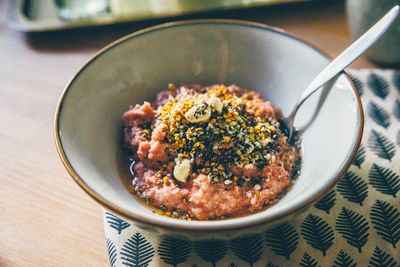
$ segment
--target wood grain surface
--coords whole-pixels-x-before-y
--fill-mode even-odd
[[[64,86],[74,73],[100,48],[119,37],[136,30],[162,21],[119,25],[100,28],[37,34],[25,34],[13,31],[6,24],[5,20],[7,1],[0,1],[0,193],[0,266],[108,266],[101,214],[101,208],[82,191],[67,174],[57,155],[53,139],[53,117],[58,99]],[[334,57],[351,42],[342,1],[321,1],[325,3],[301,4],[231,12],[215,13],[194,17],[234,18],[262,22],[286,29],[324,49]],[[374,67],[367,59],[361,58],[352,67]]]

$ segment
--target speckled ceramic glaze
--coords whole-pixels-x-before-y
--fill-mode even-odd
[[[67,86],[62,96],[56,113],[55,130],[57,148],[65,166],[78,185],[98,202],[111,211],[136,222],[138,226],[158,233],[179,235],[191,238],[227,238],[251,232],[259,232],[275,224],[289,219],[305,209],[331,187],[347,168],[356,152],[362,135],[363,119],[360,100],[349,78],[344,74],[339,77],[332,89],[315,94],[300,110],[296,124],[304,129],[301,133],[303,154],[303,164],[301,174],[289,192],[275,205],[261,212],[246,217],[212,221],[186,221],[160,216],[152,212],[129,194],[121,182],[118,172],[117,153],[121,146],[121,115],[131,104],[153,99],[157,92],[171,82],[178,84],[193,83],[213,84],[217,83],[232,84],[259,91],[287,114],[308,83],[330,60],[315,48],[278,29],[252,23],[236,21],[207,20],[165,24],[131,34],[113,43],[101,51],[81,69]],[[310,125],[309,121],[318,104],[322,104],[318,114]]]

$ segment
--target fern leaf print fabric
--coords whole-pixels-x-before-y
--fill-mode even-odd
[[[140,229],[135,224],[107,211],[103,212],[105,235],[105,247],[108,252],[109,266],[116,267],[122,266],[139,267],[151,266],[226,267],[258,266],[262,267],[321,266],[355,267],[360,266],[400,267],[400,72],[388,70],[352,70],[350,74],[363,101],[365,124],[362,143],[350,167],[336,185],[308,209],[293,220],[283,223],[258,234],[253,234],[229,240],[198,240],[194,242],[170,236],[159,236]]]

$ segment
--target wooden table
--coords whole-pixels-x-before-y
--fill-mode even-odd
[[[43,34],[25,34],[13,31],[5,24],[6,2],[1,0],[0,8],[0,197],[0,266],[107,266],[108,262],[107,258],[100,207],[79,188],[68,175],[57,155],[53,139],[53,116],[58,99],[64,86],[76,71],[100,48],[119,37],[143,27],[159,22],[120,25],[95,29],[86,29]],[[284,28],[323,48],[334,57],[351,42],[342,1],[321,1],[325,3],[275,7],[241,12],[230,12],[206,15],[212,17],[245,19],[262,22]],[[352,67],[374,67],[367,59],[361,58]]]

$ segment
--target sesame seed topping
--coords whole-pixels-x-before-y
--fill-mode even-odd
[[[271,119],[263,114],[262,106],[256,103],[264,103],[261,99],[254,100],[244,95],[239,95],[231,92],[227,86],[220,85],[202,88],[199,92],[193,92],[182,86],[177,96],[171,97],[157,109],[155,127],[161,127],[165,130],[164,149],[171,155],[180,155],[174,162],[182,162],[185,158],[191,161],[190,173],[186,176],[191,177],[191,173],[208,175],[213,183],[221,182],[226,185],[233,183],[241,186],[252,181],[251,176],[236,177],[230,170],[235,167],[241,168],[248,166],[262,170],[266,166],[270,165],[276,159],[274,152],[280,133],[278,120]],[[160,174],[163,178],[174,166],[171,166]],[[187,179],[178,179],[184,181]]]

